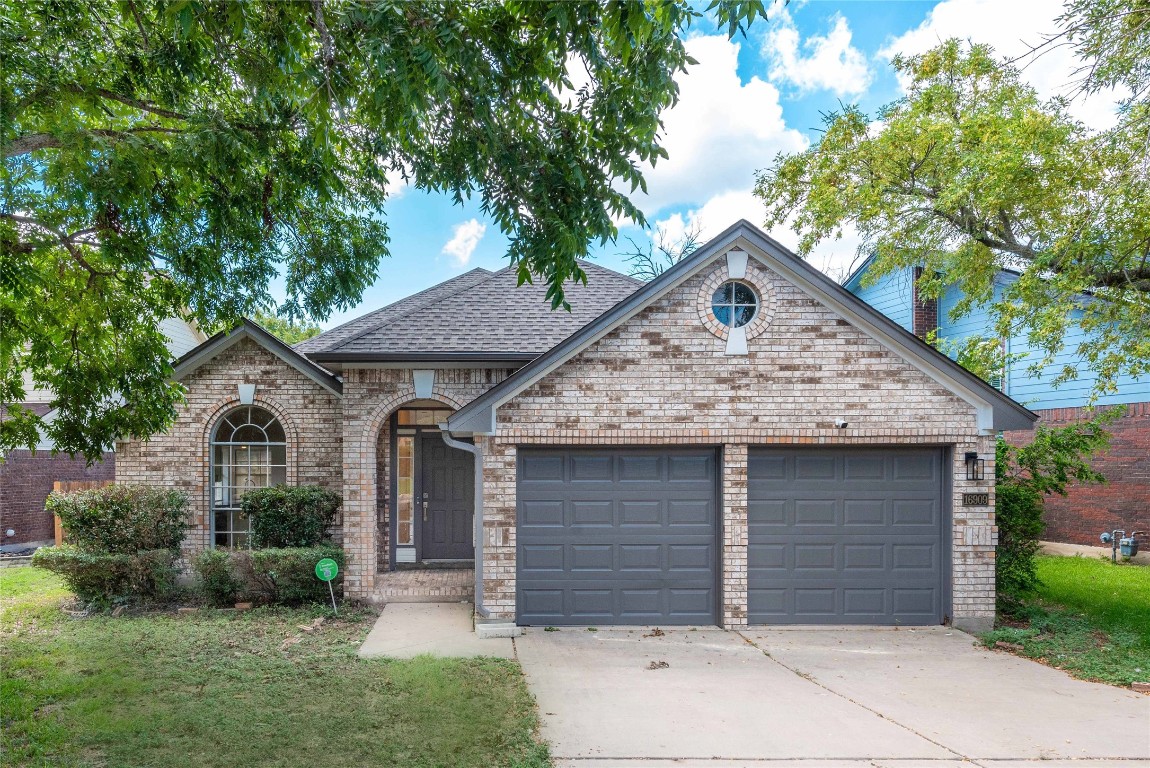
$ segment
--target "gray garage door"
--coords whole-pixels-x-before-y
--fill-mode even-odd
[[[576,450],[521,449],[518,455],[517,602],[520,625],[715,624],[718,601],[717,457],[713,450],[580,449]]]
[[[922,625],[939,624],[943,618],[945,558],[942,451],[934,449],[783,450],[779,449],[752,449],[749,458],[749,547],[748,560],[749,620],[753,623],[786,624],[877,624]]]

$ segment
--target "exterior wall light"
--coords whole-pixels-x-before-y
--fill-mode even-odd
[[[972,481],[980,481],[984,479],[985,475],[985,460],[978,457],[977,452],[965,452],[966,479]]]

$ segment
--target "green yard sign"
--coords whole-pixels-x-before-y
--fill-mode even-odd
[[[315,569],[315,573],[320,580],[327,582],[334,580],[338,574],[338,564],[334,559],[328,558],[324,558],[317,563]]]
[[[338,613],[338,611],[331,582],[335,579],[339,571],[337,562],[333,559],[329,558],[323,558],[315,565],[315,572],[317,577],[328,584],[332,602],[333,612]]]

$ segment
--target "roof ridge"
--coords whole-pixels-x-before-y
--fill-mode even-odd
[[[477,272],[485,273],[487,277],[472,284],[478,285],[486,281],[496,273],[481,267],[478,267],[435,284],[415,293],[396,300],[374,310],[364,315],[353,318],[340,325],[326,331],[315,337],[303,341],[293,347],[315,341],[328,334],[333,333],[354,323],[363,321],[368,316],[379,313],[402,304],[416,300],[428,293]],[[372,331],[390,324],[391,321],[385,321],[377,325],[370,325],[363,330],[336,342],[336,347],[341,346]],[[450,296],[454,295],[465,288],[461,287],[445,295]],[[319,350],[301,351],[301,355],[311,352],[330,351],[332,350]],[[427,300],[417,304],[413,308],[425,306]],[[407,315],[402,311],[399,316]]]

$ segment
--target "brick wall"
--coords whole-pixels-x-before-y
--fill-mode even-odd
[[[343,410],[343,453],[342,457],[345,549],[349,552],[344,593],[362,599],[373,598],[376,572],[386,567],[389,548],[387,524],[390,487],[390,417],[400,407],[417,399],[415,394],[412,371],[407,369],[349,369],[344,371]],[[456,410],[508,376],[506,369],[437,369],[431,398]]]
[[[912,326],[914,335],[925,339],[930,332],[938,329],[938,298],[923,298],[919,292],[918,281],[923,271],[922,267],[914,267],[914,279],[912,283],[913,303],[913,313]]]
[[[338,397],[250,339],[243,339],[194,371],[181,382],[187,388],[186,403],[180,407],[177,419],[170,431],[146,441],[128,440],[117,445],[117,481],[181,489],[189,495],[193,524],[185,543],[187,553],[210,546],[209,495],[209,439],[218,419],[239,404],[237,383],[256,383],[255,404],[277,415],[287,434],[287,480],[289,484],[317,484],[340,492],[342,451],[341,406]]]
[[[1099,545],[1100,532],[1117,529],[1150,531],[1150,402],[1127,404],[1126,413],[1109,427],[1112,437],[1110,449],[1095,460],[1094,467],[1108,478],[1105,485],[1072,485],[1066,497],[1056,495],[1048,496],[1045,502],[1046,540],[1083,545]],[[1082,408],[1061,408],[1035,411],[1042,417],[1039,423],[1051,426],[1062,426],[1088,417]],[[1025,445],[1033,438],[1030,432],[1007,432],[1004,437],[1012,444]]]
[[[72,459],[65,454],[52,455],[46,451],[15,450],[9,453],[0,464],[0,544],[5,546],[54,540],[53,518],[44,510],[44,504],[56,481],[101,481],[115,479],[115,453],[104,453],[104,459],[90,466],[83,458]],[[16,534],[9,538],[4,532],[12,528]]]
[[[751,263],[746,278],[770,299],[772,321],[748,342],[748,356],[726,356],[724,339],[707,329],[698,300],[727,278],[725,262],[689,280],[499,409],[499,433],[488,444],[485,459],[485,601],[496,616],[512,618],[515,598],[515,446],[527,444],[561,445],[722,445],[724,466],[724,621],[733,627],[745,622],[745,554],[746,549],[746,446],[760,444],[919,444],[953,446],[953,601],[955,622],[969,626],[986,625],[994,613],[994,547],[996,540],[992,508],[963,508],[959,502],[963,491],[993,492],[993,481],[967,482],[962,454],[973,449],[988,460],[988,478],[993,478],[993,439],[977,432],[974,408],[770,271]],[[836,416],[849,420],[848,430],[834,428]]]

